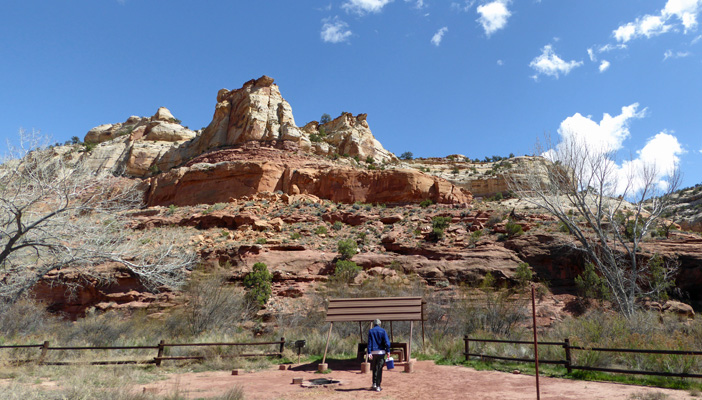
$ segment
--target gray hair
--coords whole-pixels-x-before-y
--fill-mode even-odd
[[[381,324],[381,323],[380,319],[376,319],[373,321],[373,325],[376,326],[380,326]]]

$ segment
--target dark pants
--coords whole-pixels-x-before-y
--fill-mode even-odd
[[[372,377],[372,381],[375,386],[379,387],[381,386],[382,376],[383,367],[385,363],[385,355],[378,354],[372,356],[371,363]]]

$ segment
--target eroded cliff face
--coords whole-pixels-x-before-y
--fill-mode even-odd
[[[151,206],[160,205],[167,206],[172,204],[177,206],[222,203],[263,192],[279,192],[291,195],[306,194],[341,203],[356,203],[405,204],[421,202],[428,199],[435,203],[468,205],[472,200],[471,193],[442,179],[410,169],[371,170],[342,165],[317,157],[310,157],[301,152],[294,151],[294,147],[287,143],[285,149],[262,145],[258,142],[248,142],[245,146],[210,153],[193,160],[186,165],[149,179],[150,188],[147,194],[147,204]]]
[[[501,193],[505,193],[509,191],[508,177],[512,176],[518,179],[521,174],[529,173],[541,175],[545,183],[548,177],[543,163],[550,162],[541,157],[527,156],[513,157],[493,162],[472,160],[465,156],[456,154],[441,158],[420,158],[406,161],[407,165],[424,172],[447,180],[456,185],[469,191],[476,197],[489,197]]]
[[[90,130],[85,137],[85,142],[95,147],[81,157],[100,174],[121,173],[137,177],[145,177],[168,171],[212,150],[252,142],[276,142],[287,141],[295,144],[300,151],[307,153],[328,156],[341,154],[365,160],[370,158],[379,164],[397,161],[396,157],[379,143],[370,131],[365,114],[356,116],[346,113],[321,127],[317,122],[312,122],[302,129],[296,125],[291,106],[283,97],[273,78],[265,76],[245,83],[242,88],[234,90],[223,89],[218,92],[214,115],[209,125],[201,131],[194,132],[183,126],[167,109],[161,107],[153,117],[131,117],[123,123],[101,125]]]

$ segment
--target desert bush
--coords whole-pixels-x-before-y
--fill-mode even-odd
[[[252,271],[246,275],[243,281],[244,285],[247,289],[246,298],[253,303],[260,305],[264,305],[268,300],[270,298],[272,290],[271,288],[272,276],[268,270],[266,264],[258,262],[253,265]]]
[[[532,281],[533,277],[533,273],[528,263],[520,263],[516,270],[515,277],[517,281],[520,288],[524,288]]]
[[[228,285],[224,275],[215,273],[213,275],[192,279],[184,290],[188,301],[183,310],[183,316],[188,334],[197,335],[207,331],[224,331],[234,328],[236,324],[244,320],[252,311],[248,305],[242,290]]]
[[[25,337],[41,331],[47,324],[49,316],[43,305],[26,298],[23,299],[11,305],[6,305],[0,308],[0,334],[8,339],[16,336]]]
[[[342,229],[344,225],[344,223],[340,221],[335,221],[332,226],[332,230],[333,229],[337,231],[338,231]]]
[[[596,273],[594,264],[589,262],[585,264],[583,273],[575,278],[575,282],[577,290],[582,299],[586,300],[593,299],[605,299],[607,296],[607,286],[601,277]]]
[[[503,220],[503,216],[501,215],[494,214],[492,215],[491,215],[485,225],[486,227],[490,228],[494,227],[497,223],[499,223]]]
[[[508,238],[512,238],[523,234],[523,230],[522,226],[514,222],[510,219],[505,225],[505,229],[507,233]]]
[[[317,227],[314,232],[317,235],[324,235],[328,232],[326,226],[322,226],[324,225]]]
[[[413,153],[409,151],[405,151],[407,152],[404,152],[398,157],[402,160],[412,160],[413,158]]]
[[[341,239],[337,244],[337,250],[339,254],[339,258],[343,260],[347,260],[351,259],[354,255],[358,253],[357,243],[351,239]]]
[[[436,216],[432,218],[432,231],[427,235],[427,240],[436,242],[444,238],[444,231],[449,225],[452,217],[446,217]]]
[[[426,199],[419,203],[420,207],[424,208],[428,207],[433,204],[433,201],[430,199]],[[428,173],[428,170],[427,171]]]
[[[336,283],[345,284],[352,282],[357,275],[362,269],[362,268],[352,261],[348,260],[338,260],[336,263],[333,277],[332,278]]]

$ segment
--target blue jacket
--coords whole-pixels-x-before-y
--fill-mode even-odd
[[[384,350],[387,355],[390,351],[390,340],[385,330],[379,326],[375,326],[369,330],[368,337],[367,353],[374,351],[380,350]]]

